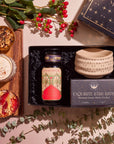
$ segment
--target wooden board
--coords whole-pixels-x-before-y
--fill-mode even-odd
[[[20,100],[23,94],[23,81],[22,83],[23,77],[23,64],[22,53],[23,41],[22,30],[17,30],[16,32],[15,30],[15,35],[16,39],[13,45],[7,53],[5,53],[6,55],[10,57],[15,61],[17,68],[16,74],[15,75],[12,80],[2,85],[0,85],[0,90],[8,90],[14,92],[19,98]],[[15,114],[16,115],[20,114],[19,113],[19,109],[18,109]],[[21,105],[21,102],[20,103]]]

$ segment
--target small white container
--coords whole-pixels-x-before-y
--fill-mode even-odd
[[[7,82],[11,80],[15,74],[16,72],[16,68],[17,68],[15,63],[13,59],[9,57],[4,54],[0,54],[0,83]]]

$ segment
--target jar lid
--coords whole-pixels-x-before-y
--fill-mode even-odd
[[[61,60],[61,54],[60,49],[54,48],[52,49],[46,49],[45,52],[45,61],[48,62],[60,62]]]

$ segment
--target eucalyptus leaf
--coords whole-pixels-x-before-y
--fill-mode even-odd
[[[5,126],[4,125],[3,130],[6,134],[8,132],[8,128]]]
[[[107,132],[109,136],[111,142],[112,141],[112,137],[110,132],[108,130]]]
[[[16,127],[17,126],[17,122],[15,121],[14,121],[11,123],[13,127]]]
[[[23,140],[21,137],[17,137],[16,139],[19,143],[20,142]]]
[[[25,118],[24,117],[20,117],[19,120],[22,124],[25,120]]]
[[[11,128],[12,127],[10,122],[8,122],[7,124],[6,122],[6,126],[9,128]]]

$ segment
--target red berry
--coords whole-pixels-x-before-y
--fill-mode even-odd
[[[56,0],[52,0],[53,4],[55,1]]]
[[[75,27],[72,29],[75,31],[77,31],[77,28]]]
[[[67,13],[67,10],[63,10],[62,14],[63,12],[63,15]]]
[[[47,23],[51,24],[50,23],[52,22],[51,19],[47,19]]]
[[[40,13],[38,15],[40,18],[42,14]]]
[[[46,28],[43,30],[46,32],[49,30]]]
[[[49,25],[50,24],[46,23],[46,27],[49,27]]]
[[[66,14],[64,14],[63,17],[66,18],[69,16]]]
[[[61,28],[65,28],[66,25],[63,23],[61,24]]]
[[[43,25],[40,23],[38,23],[38,27],[41,27]]]
[[[74,26],[78,26],[78,23],[76,22],[74,22]]]
[[[51,25],[49,25],[49,28],[53,28],[53,26]]]
[[[69,30],[71,31],[69,32],[73,34],[75,32],[73,30]]]
[[[65,10],[67,7],[66,5],[63,6]]]
[[[69,3],[68,1],[64,1],[66,2],[63,2],[66,7]]]
[[[41,18],[40,21],[43,22],[43,18]]]
[[[40,21],[40,18],[38,17],[36,17],[36,21]]]
[[[25,23],[24,20],[20,20],[19,23],[23,25]]]
[[[65,24],[65,27],[67,27],[67,23],[63,23]]]
[[[60,29],[59,32],[62,32],[64,30]]]
[[[74,34],[70,34],[71,37],[74,37]]]
[[[49,31],[49,34],[52,34],[52,31]]]

